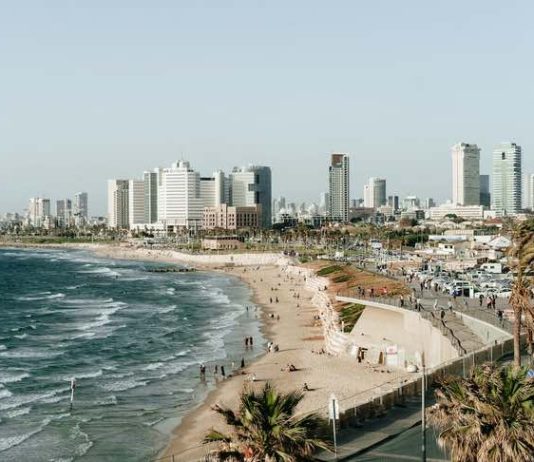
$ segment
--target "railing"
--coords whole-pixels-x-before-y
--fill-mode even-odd
[[[439,329],[441,334],[448,338],[452,345],[460,354],[464,355],[467,353],[467,349],[462,345],[461,341],[454,332],[452,328],[449,327],[443,319],[437,317],[433,308],[426,308],[421,301],[419,304],[421,310],[416,309],[416,306],[412,309],[405,305],[402,305],[400,299],[398,298],[383,296],[370,297],[365,294],[361,295],[349,290],[342,290],[337,293],[337,296],[352,298],[359,300],[385,304],[410,311],[416,311],[424,319],[429,321],[432,325],[434,327]],[[445,307],[438,305],[437,309],[440,311],[447,309]]]
[[[366,420],[385,415],[389,409],[398,405],[405,406],[407,398],[420,396],[423,389],[421,373],[416,373],[412,376],[396,378],[392,380],[339,400],[340,410],[340,428],[358,427]],[[468,353],[464,356],[446,361],[432,368],[426,368],[425,373],[426,392],[435,381],[448,374],[466,376],[474,366],[488,361],[492,362],[507,355],[513,351],[513,340],[507,336],[497,340],[492,344]],[[191,447],[179,453],[150,460],[153,462],[205,462],[209,460],[209,452],[215,448],[214,444],[205,445],[200,444]],[[322,406],[304,414],[316,413],[323,417],[328,419],[328,406]]]

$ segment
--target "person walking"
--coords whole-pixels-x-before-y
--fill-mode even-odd
[[[453,311],[453,304],[451,300],[449,300],[448,303],[448,307],[449,311]]]

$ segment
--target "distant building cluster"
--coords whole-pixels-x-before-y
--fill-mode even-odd
[[[49,198],[39,197],[33,197],[29,199],[27,208],[24,214],[6,214],[3,221],[5,223],[10,223],[25,228],[37,228],[48,229],[78,227],[83,227],[89,223],[88,204],[88,194],[85,192],[77,192],[72,198],[57,200],[55,203],[55,211],[52,206],[52,202]]]
[[[233,230],[244,228],[266,228],[271,226],[272,220],[271,212],[272,200],[270,167],[253,165],[246,167],[234,168],[228,176],[222,171],[216,171],[211,176],[205,177],[193,169],[188,161],[179,161],[166,168],[156,168],[152,171],[145,171],[140,179],[113,179],[108,181],[108,224],[110,228],[137,230],[150,230],[168,232],[175,232],[179,229],[198,230],[210,230],[214,229]]]
[[[283,196],[272,199],[271,167],[261,166],[235,167],[228,175],[219,170],[208,176],[203,176],[184,160],[173,163],[170,167],[152,169],[133,179],[113,179],[108,181],[107,223],[109,228],[136,231],[177,232],[180,228],[194,231],[211,230],[265,229],[272,226],[285,227],[301,224],[318,228],[326,223],[369,222],[378,224],[399,222],[407,226],[421,220],[483,220],[517,215],[534,209],[534,174],[523,175],[521,146],[513,142],[502,142],[493,148],[491,174],[480,172],[481,150],[475,143],[460,142],[451,147],[452,172],[451,199],[438,205],[432,197],[420,198],[415,195],[402,196],[387,191],[387,178],[373,175],[364,185],[361,198],[351,198],[349,154],[333,152],[329,156],[327,190],[320,194],[318,203],[291,202]],[[0,225],[16,223],[22,226],[48,229],[82,226],[88,223],[88,204],[87,193],[79,192],[73,198],[57,200],[53,212],[50,199],[41,197],[31,198],[24,215],[8,214],[0,220]]]

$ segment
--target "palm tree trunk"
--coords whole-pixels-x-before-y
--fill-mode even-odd
[[[514,312],[513,338],[514,348],[514,366],[518,368],[521,367],[521,310],[519,307],[515,307]]]

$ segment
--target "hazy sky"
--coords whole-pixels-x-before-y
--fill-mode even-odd
[[[317,200],[320,192],[327,189],[328,152],[338,151],[351,153],[351,197],[361,197],[363,184],[369,176],[386,176],[389,193],[415,194],[443,199],[450,197],[450,146],[458,141],[475,142],[482,148],[482,171],[489,172],[491,147],[502,140],[511,140],[523,145],[524,172],[534,172],[534,26],[534,4],[530,1],[413,1],[305,0],[225,1],[145,0],[29,1],[5,0],[0,7],[0,212],[25,209],[28,197],[41,194],[54,200],[84,190],[90,194],[90,214],[105,213],[106,179],[134,177],[155,166],[166,166],[183,157],[203,174],[247,163],[269,164],[273,171],[273,193],[294,200]]]

